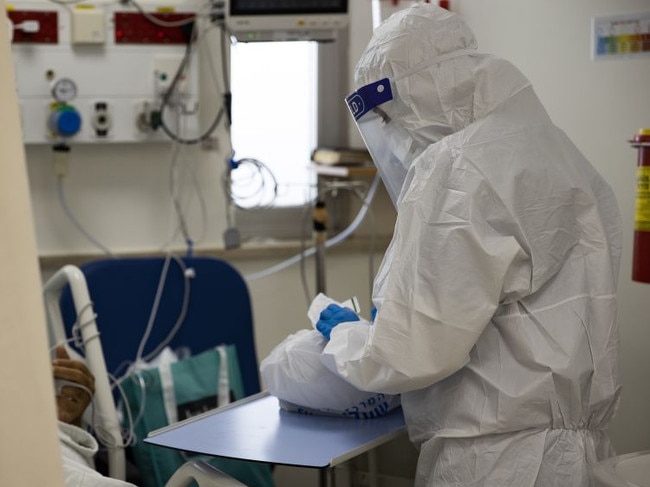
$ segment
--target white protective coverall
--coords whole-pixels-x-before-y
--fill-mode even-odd
[[[387,119],[404,133],[413,157],[397,200],[397,219],[394,234],[374,284],[373,302],[378,310],[373,324],[352,322],[336,325],[323,355],[324,364],[362,390],[400,394],[410,438],[420,449],[416,486],[591,486],[590,466],[613,453],[604,429],[613,417],[618,402],[616,289],[621,247],[621,232],[617,202],[609,186],[561,130],[554,126],[526,78],[509,62],[476,52],[474,35],[457,15],[422,2],[394,14],[376,30],[355,71],[357,89],[387,77],[393,84],[394,98],[380,106]]]
[[[135,487],[133,484],[103,476],[94,469],[94,458],[98,450],[98,444],[94,437],[84,430],[76,426],[59,421],[59,437],[63,462],[64,478],[66,487]]]

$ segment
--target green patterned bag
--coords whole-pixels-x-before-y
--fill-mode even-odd
[[[132,373],[121,384],[135,424],[134,432],[137,436],[137,442],[132,448],[133,458],[142,478],[142,487],[163,487],[174,472],[190,459],[202,458],[222,471],[250,487],[273,487],[273,479],[270,465],[223,458],[207,457],[147,444],[142,441],[149,432],[244,397],[242,381],[235,346],[223,345],[176,362]],[[128,418],[128,414],[123,414],[124,420]]]

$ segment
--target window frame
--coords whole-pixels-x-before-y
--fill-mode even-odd
[[[340,30],[336,42],[319,42],[317,48],[317,123],[316,146],[338,147],[347,145],[348,131],[348,115],[344,100],[348,90],[348,30]],[[268,238],[280,240],[298,240],[303,238],[303,224],[297,225],[296,222],[302,222],[305,218],[305,212],[309,210],[310,204],[303,205],[277,207],[260,210],[233,208],[232,214],[242,242],[257,238]],[[340,100],[340,103],[333,103],[332,100]]]

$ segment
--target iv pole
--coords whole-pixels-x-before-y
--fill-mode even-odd
[[[327,238],[327,229],[328,217],[325,203],[322,199],[318,199],[315,204],[313,211],[313,226],[315,249],[316,281],[316,294],[321,293],[325,294],[326,290],[325,267],[325,245]]]

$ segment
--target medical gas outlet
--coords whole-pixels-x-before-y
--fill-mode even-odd
[[[50,106],[50,112],[47,123],[48,128],[53,138],[57,138],[61,137],[65,138],[74,136],[80,131],[82,121],[81,116],[76,108],[69,103],[77,96],[77,87],[75,82],[69,78],[59,78],[52,84],[51,93],[55,101]]]
[[[53,137],[57,138],[61,137],[65,138],[74,136],[81,130],[81,117],[78,111],[72,106],[65,103],[54,103],[51,108],[50,115],[48,119],[48,127]]]

